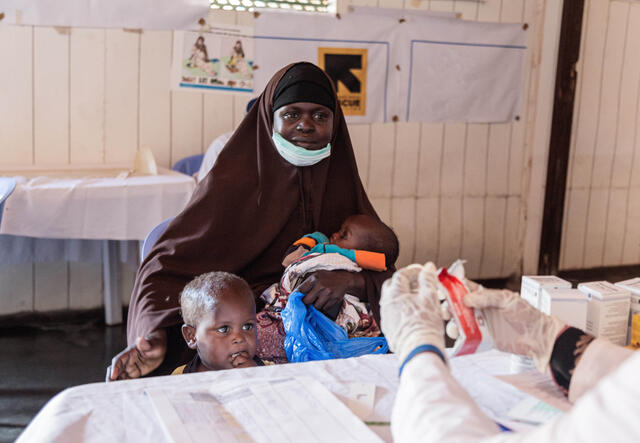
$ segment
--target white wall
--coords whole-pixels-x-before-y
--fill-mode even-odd
[[[350,2],[359,5],[457,11],[464,19],[501,22],[528,22],[531,31],[523,92],[524,104],[519,121],[497,124],[467,124],[395,123],[352,126],[350,130],[362,179],[377,210],[395,229],[401,241],[399,265],[432,260],[444,266],[460,256],[468,260],[468,275],[479,278],[502,277],[521,272],[525,252],[526,216],[532,195],[539,198],[540,173],[533,181],[531,164],[537,150],[546,150],[531,145],[536,127],[537,78],[540,74],[544,0],[489,0],[482,2],[439,0],[375,0]],[[130,162],[138,146],[150,146],[160,165],[167,166],[185,156],[202,152],[213,138],[238,126],[248,98],[169,91],[172,32],[89,29],[60,30],[43,27],[17,27],[0,24],[0,133],[0,160],[2,164],[74,164]],[[101,304],[102,279],[99,265],[65,262],[4,266],[0,270],[0,314],[22,311],[96,307]],[[211,16],[218,22],[252,24],[252,14],[215,12]],[[133,280],[133,270],[123,269],[123,298],[128,299]],[[533,231],[532,245],[539,234]]]
[[[578,81],[574,116],[561,254],[561,269],[577,269],[640,263],[640,142],[638,131],[640,122],[640,3],[628,1],[588,0],[585,5],[580,61],[578,67]]]

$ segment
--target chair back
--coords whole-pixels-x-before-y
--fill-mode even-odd
[[[165,230],[174,217],[165,220],[160,223],[153,228],[146,237],[142,245],[140,253],[140,258],[141,262],[144,260],[160,236]]]
[[[12,193],[15,189],[16,185],[16,179],[9,177],[0,177],[0,225],[1,223],[2,215],[4,208],[4,204],[6,200]]]
[[[203,161],[204,156],[202,153],[197,155],[189,156],[181,159],[173,165],[172,170],[191,176],[192,176],[198,172]]]

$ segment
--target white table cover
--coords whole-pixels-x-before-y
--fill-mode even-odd
[[[152,228],[161,221],[179,213],[187,203],[195,187],[195,181],[192,177],[162,168],[159,175],[153,175],[118,177],[115,173],[108,177],[104,171],[89,171],[85,174],[78,172],[63,172],[32,177],[18,176],[16,189],[6,202],[0,229],[0,234],[46,238],[131,240],[143,240]]]
[[[51,442],[55,441],[74,442],[82,441],[95,442],[166,442],[159,420],[144,392],[148,388],[161,388],[165,390],[192,390],[201,385],[204,392],[211,383],[230,380],[271,379],[306,376],[316,379],[327,388],[341,401],[349,406],[348,398],[352,383],[374,383],[376,387],[374,410],[366,421],[386,422],[390,420],[393,403],[398,386],[398,362],[395,354],[371,355],[355,358],[209,372],[149,378],[109,383],[96,383],[70,388],[57,395],[45,405],[19,438],[17,442]],[[492,374],[508,374],[509,355],[495,351],[485,353],[451,360],[451,364],[473,362],[471,377],[481,369]],[[386,426],[371,426],[371,429],[387,441],[391,441],[390,428]]]

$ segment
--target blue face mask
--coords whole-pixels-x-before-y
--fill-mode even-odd
[[[288,162],[296,166],[311,166],[330,156],[331,150],[331,146],[329,142],[324,148],[317,150],[311,150],[305,149],[294,144],[285,139],[281,134],[274,132],[272,139],[279,154]]]

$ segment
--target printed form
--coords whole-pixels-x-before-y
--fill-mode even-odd
[[[495,421],[516,431],[525,430],[551,420],[570,408],[568,402],[557,397],[562,395],[558,390],[551,395],[549,385],[553,386],[553,382],[548,379],[544,374],[533,373],[524,375],[512,376],[501,375],[497,377],[491,375],[479,364],[479,360],[463,356],[450,359],[451,373],[467,391],[482,411]],[[541,395],[543,386],[546,390],[546,395]],[[531,389],[535,385],[539,389]]]
[[[313,379],[304,377],[290,379],[238,381],[218,383],[208,390],[190,391],[179,391],[156,389],[146,391],[163,426],[165,434],[170,441],[181,442],[215,441],[236,442],[289,442],[302,441],[325,442],[358,442],[363,441],[380,442],[380,438],[374,433],[325,387]]]

